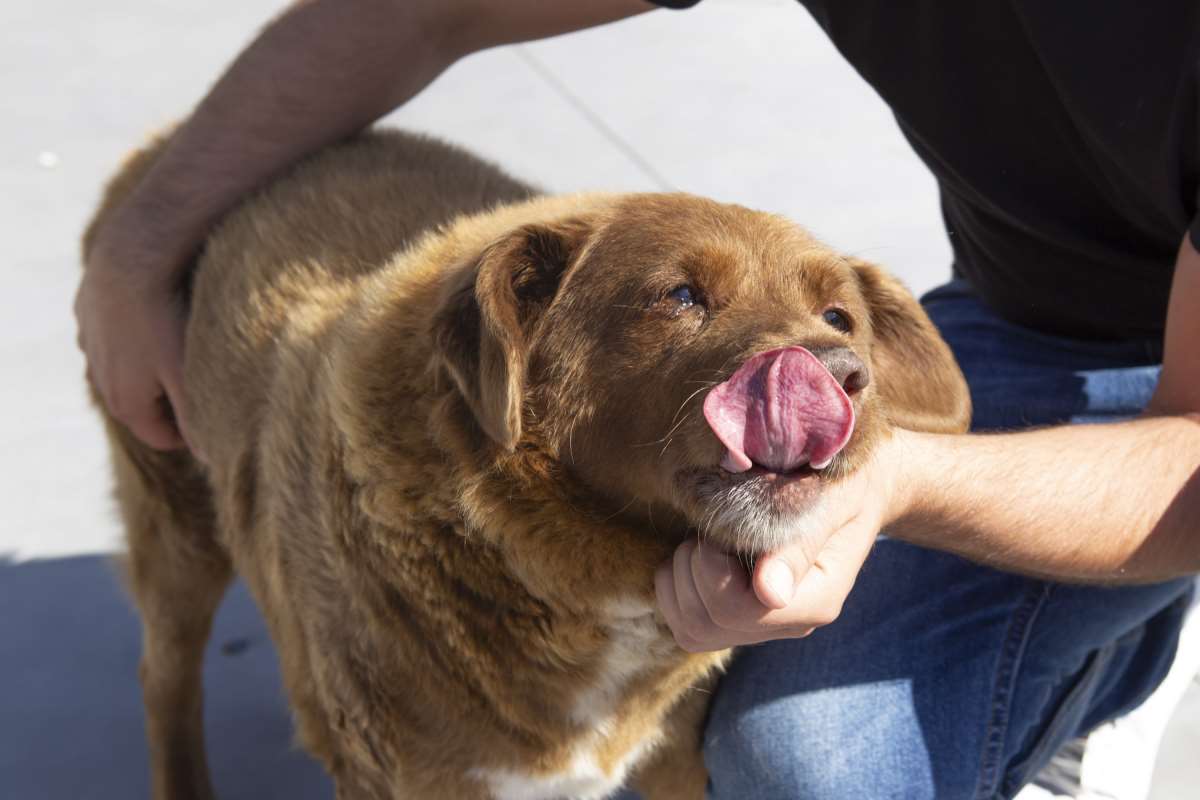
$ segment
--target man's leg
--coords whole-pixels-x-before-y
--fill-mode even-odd
[[[940,799],[1009,797],[1067,740],[1140,702],[1167,670],[1189,580],[1144,587],[1112,589],[1051,584],[975,566],[952,556],[883,538],[870,558],[838,622],[802,640],[776,642],[744,650],[735,660],[715,699],[707,729],[706,754],[713,800],[932,798]]]
[[[1193,597],[1180,632],[1177,650],[1171,667],[1165,678],[1148,698],[1133,710],[1083,736],[1067,742],[1016,796],[1016,800],[1050,800],[1070,798],[1081,800],[1146,800],[1152,791],[1159,746],[1177,708],[1200,670],[1200,615],[1197,611],[1198,599],[1193,589]]]

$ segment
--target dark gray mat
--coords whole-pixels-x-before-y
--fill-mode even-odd
[[[147,797],[147,767],[137,670],[140,630],[108,558],[94,556],[20,563],[0,563],[0,797],[16,800],[75,800]],[[221,800],[303,799],[332,798],[331,784],[316,763],[291,745],[291,725],[279,680],[276,659],[263,624],[243,585],[233,587],[217,617],[205,665],[207,740],[215,787]]]

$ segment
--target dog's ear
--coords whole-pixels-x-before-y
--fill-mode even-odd
[[[942,433],[965,432],[970,425],[971,405],[968,387],[950,349],[913,295],[897,280],[872,264],[852,259],[862,294],[869,308],[874,339],[871,352],[872,376],[886,416],[896,426],[910,430]]]
[[[551,223],[525,225],[489,246],[476,261],[466,265],[452,280],[433,322],[433,342],[441,361],[484,432],[503,447],[511,451],[521,436],[523,400],[531,331],[553,298],[562,278],[577,257],[591,230],[583,220],[571,219]]]

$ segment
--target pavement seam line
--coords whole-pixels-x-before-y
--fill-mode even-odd
[[[635,148],[604,121],[597,113],[593,111],[558,78],[553,73],[543,62],[522,46],[515,46],[514,51],[548,86],[588,122],[604,138],[626,156],[643,175],[650,180],[662,191],[677,191],[677,188],[646,160]]]

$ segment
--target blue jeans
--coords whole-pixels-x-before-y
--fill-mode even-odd
[[[710,774],[709,800],[859,800],[1008,798],[1032,777],[1061,744],[1138,705],[1164,677],[1172,659],[1192,580],[1119,588],[1064,585],[1002,572],[881,536],[836,622],[805,639],[774,642],[741,650],[718,689],[706,731],[705,755]],[[1111,421],[1135,415],[1147,404],[1157,380],[1161,355],[1157,342],[1090,343],[1056,338],[1011,325],[995,316],[959,281],[932,291],[922,302],[957,356],[972,390],[977,431],[1074,422]]]

